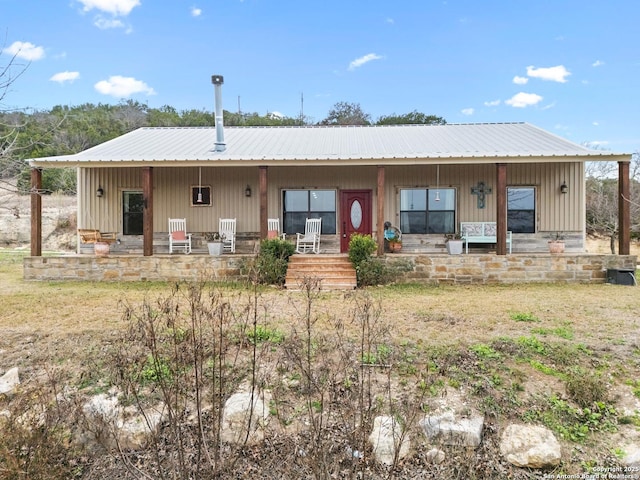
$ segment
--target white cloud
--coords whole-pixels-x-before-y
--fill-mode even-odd
[[[610,141],[600,141],[596,140],[594,141],[590,141],[584,142],[584,145],[589,148],[596,149],[601,149],[605,148],[609,145]]]
[[[29,42],[16,41],[7,48],[3,49],[3,53],[9,54],[9,55],[26,60],[31,61],[35,61],[44,58],[45,54],[44,47],[36,46]]]
[[[94,20],[94,25],[100,29],[104,30],[108,29],[117,28],[123,28],[125,27],[124,23],[120,20],[116,19],[107,19],[103,17],[99,16]]]
[[[515,76],[513,79],[513,82],[514,84],[523,85],[527,83],[528,83],[528,78],[519,76]]]
[[[593,124],[591,125],[595,126],[599,126],[599,122],[595,121],[591,123]]]
[[[592,67],[598,67],[604,65],[604,62],[600,61],[601,60],[596,60],[593,64],[592,62]]]
[[[79,76],[79,72],[63,71],[65,72],[60,72],[53,75],[49,80],[63,84],[67,82],[71,83],[76,80]]]
[[[521,92],[509,99],[504,102],[513,107],[519,108],[523,108],[529,106],[534,105],[540,102],[544,98],[536,94]]]
[[[561,83],[565,83],[567,75],[568,76],[572,74],[562,65],[560,65],[553,67],[548,67],[536,68],[533,66],[527,66],[527,74],[529,77],[538,78],[548,81],[553,81]]]
[[[501,101],[501,100],[497,99],[499,100],[487,101],[485,101],[484,104],[486,106],[491,107],[500,105]]]
[[[157,93],[144,82],[131,77],[112,76],[107,80],[103,80],[95,84],[94,88],[100,93],[118,98],[125,98],[137,93],[144,93],[148,95],[154,95]]]
[[[76,0],[83,5],[83,10],[88,12],[94,9],[117,16],[126,16],[137,6],[141,4],[140,0]]]
[[[460,111],[464,115],[469,116],[474,114],[474,108],[466,108]]]
[[[365,55],[354,60],[349,64],[348,70],[352,71],[361,66],[371,61],[382,59],[383,57],[374,53],[369,54]]]
[[[395,22],[393,18],[387,18],[386,21],[386,23],[390,24],[394,24]]]
[[[191,14],[193,17],[197,17],[201,15],[202,13],[202,9],[194,6],[195,7],[191,7]]]

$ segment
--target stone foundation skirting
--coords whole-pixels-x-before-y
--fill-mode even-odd
[[[448,255],[388,254],[383,259],[390,265],[395,265],[402,274],[398,281],[438,284],[488,284],[553,282],[576,283],[605,283],[608,269],[636,269],[637,257],[633,255],[570,254],[517,254],[502,256],[491,254]],[[54,257],[26,257],[23,264],[25,280],[57,281],[64,280],[109,281],[199,281],[203,280],[226,281],[242,280],[241,264],[254,255],[173,255],[156,255],[147,257],[134,255],[111,255],[104,257],[84,255],[69,255]]]
[[[26,257],[23,264],[25,280],[53,281],[57,280],[94,281],[191,281],[211,280],[216,281],[230,281],[241,280],[240,267],[244,259],[254,255],[224,255],[220,256],[198,255],[181,255],[156,255],[147,257],[130,255],[111,255],[104,257],[81,255],[74,255],[54,257]]]
[[[636,269],[637,257],[633,255],[611,255],[569,254],[517,254],[501,256],[493,254],[479,254],[434,256],[422,255],[386,255],[386,262],[391,265],[396,263],[399,268],[406,271],[402,278],[403,282],[411,282],[441,284],[493,284],[551,282],[576,283],[605,283],[607,269]]]

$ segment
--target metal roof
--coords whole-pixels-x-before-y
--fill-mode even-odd
[[[316,165],[336,163],[373,164],[382,162],[395,164],[414,163],[418,160],[489,161],[556,161],[570,157],[580,160],[617,160],[629,155],[589,149],[526,123],[495,123],[487,124],[407,125],[381,126],[314,126],[292,127],[224,127],[226,151],[215,152],[216,132],[214,127],[143,127],[77,154],[30,159],[31,166],[62,166],[105,163],[137,164],[141,163],[177,163],[181,165],[206,161],[228,165],[258,163],[262,165],[277,164],[306,164],[311,161]]]

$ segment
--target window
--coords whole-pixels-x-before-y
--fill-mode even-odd
[[[285,190],[283,193],[283,231],[288,234],[300,233],[304,232],[306,218],[322,218],[322,234],[336,234],[336,192],[333,190]]]
[[[440,188],[436,189],[400,189],[400,229],[403,233],[432,234],[438,233],[442,234],[455,232],[456,220],[455,216],[456,192],[454,188]]]
[[[211,191],[211,186],[191,186],[191,206],[212,206]]]
[[[130,191],[123,191],[123,235],[143,235],[143,197],[142,192]]]
[[[536,216],[535,209],[535,189],[532,187],[507,187],[507,229],[515,233],[535,233],[535,220]]]

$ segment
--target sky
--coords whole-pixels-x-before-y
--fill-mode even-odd
[[[0,71],[14,59],[9,74],[13,81],[0,102],[0,110],[48,110],[57,105],[116,104],[131,99],[155,108],[170,106],[180,111],[193,109],[215,111],[211,75],[223,75],[222,97],[224,110],[298,117],[302,112],[310,122],[320,122],[337,102],[358,103],[371,118],[414,111],[444,117],[448,123],[527,122],[574,142],[619,153],[640,152],[640,0],[92,0],[0,0]]]

